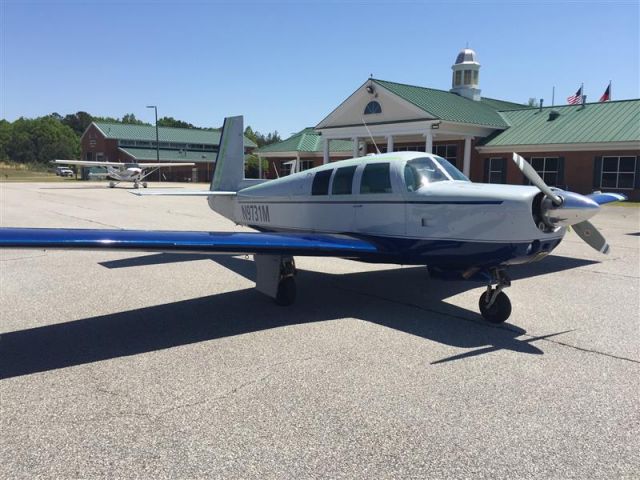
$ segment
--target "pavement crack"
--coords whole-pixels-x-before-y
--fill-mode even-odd
[[[73,215],[63,213],[49,210],[47,210],[48,212],[61,216],[73,219],[87,222],[108,227],[111,228],[117,229],[121,229],[121,227],[110,224],[105,223]]]

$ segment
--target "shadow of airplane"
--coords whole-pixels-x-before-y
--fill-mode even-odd
[[[97,189],[105,190],[110,188],[108,183],[99,185],[83,186],[59,187],[40,187],[39,190],[82,190],[86,189],[90,190]],[[148,187],[147,190],[160,189],[164,190],[173,189],[182,189],[183,187],[168,186],[166,187],[163,186],[159,187]],[[121,185],[121,186],[112,187],[113,189],[124,190],[137,190],[132,186]]]
[[[408,267],[340,275],[298,270],[298,302],[284,309],[252,288],[29,329],[2,334],[0,342],[0,379],[13,377],[185,345],[285,326],[349,318],[360,319],[446,345],[473,350],[431,363],[438,364],[500,350],[531,354],[543,354],[532,342],[565,332],[523,339],[516,338],[526,334],[525,330],[509,324],[495,326],[485,323],[477,313],[448,303],[444,299],[482,285],[478,283],[429,280],[424,267]],[[107,268],[121,268],[166,263],[210,259],[246,278],[253,279],[255,274],[254,262],[240,258],[221,255],[202,255],[162,253],[100,263]],[[579,267],[597,262],[565,257],[549,257],[545,261],[520,267],[512,271],[514,278],[530,277]]]

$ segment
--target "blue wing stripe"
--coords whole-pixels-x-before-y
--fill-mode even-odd
[[[0,228],[0,247],[67,249],[118,249],[135,250],[237,253],[264,253],[298,255],[358,256],[378,253],[378,248],[373,244],[364,240],[346,236],[325,234],[217,232],[158,231],[85,229],[12,228]]]
[[[612,193],[593,193],[594,194],[585,195],[600,205],[606,204],[608,203],[627,200],[626,196],[622,194]]]

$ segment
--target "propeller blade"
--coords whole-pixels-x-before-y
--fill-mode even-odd
[[[513,161],[518,167],[529,181],[548,197],[552,200],[555,205],[558,206],[562,203],[562,198],[555,193],[553,191],[544,181],[530,164],[521,156],[514,152],[513,155]]]
[[[592,223],[588,221],[584,221],[573,225],[573,229],[579,237],[594,249],[604,254],[610,254],[610,248],[605,239]]]

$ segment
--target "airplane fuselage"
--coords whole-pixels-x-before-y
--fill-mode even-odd
[[[240,224],[264,231],[275,231],[346,234],[367,238],[385,247],[389,254],[385,261],[406,264],[425,264],[455,269],[484,268],[507,264],[524,263],[541,258],[553,250],[561,241],[566,231],[563,227],[541,229],[534,215],[534,201],[540,193],[535,187],[471,183],[465,179],[456,179],[437,163],[445,160],[420,152],[396,152],[333,163],[240,190],[235,197],[210,199],[210,206]],[[407,168],[407,162],[426,157],[435,160],[438,178],[430,183],[417,185],[408,178],[412,174]],[[373,178],[374,191],[364,183],[372,181],[371,174],[374,170],[386,178]],[[317,175],[327,177],[318,183]]]

